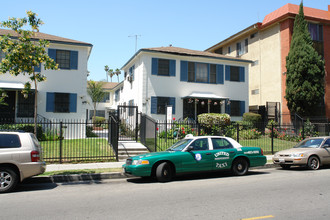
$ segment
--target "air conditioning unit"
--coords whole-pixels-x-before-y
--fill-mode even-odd
[[[130,83],[134,80],[133,79],[132,76],[128,76],[127,79]]]

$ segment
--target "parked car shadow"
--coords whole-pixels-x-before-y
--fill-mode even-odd
[[[237,176],[233,175],[231,171],[225,171],[221,172],[205,172],[197,173],[181,174],[176,176],[171,180],[174,181],[187,181],[205,179],[230,178],[234,177],[235,178],[244,178],[244,176],[241,176]],[[127,182],[138,184],[146,184],[158,182],[156,178],[150,177],[142,177],[144,178],[137,177],[127,178]],[[253,170],[254,171],[249,171],[247,175],[245,175],[245,176],[256,175],[269,174],[269,172]]]
[[[10,193],[26,192],[33,191],[50,190],[51,190],[57,187],[58,185],[55,183],[34,183],[24,182],[19,184],[18,184],[15,189],[11,192]]]

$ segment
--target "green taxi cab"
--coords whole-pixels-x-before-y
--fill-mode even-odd
[[[141,177],[156,177],[158,181],[163,182],[169,181],[177,174],[196,172],[230,170],[236,175],[245,175],[250,167],[264,166],[267,161],[266,156],[264,156],[261,148],[255,147],[243,147],[232,138],[219,136],[197,136],[187,135],[184,139],[180,140],[165,151],[149,153],[128,158],[123,166],[124,173]]]

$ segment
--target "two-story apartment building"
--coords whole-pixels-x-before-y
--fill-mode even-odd
[[[293,31],[294,19],[299,11],[299,5],[287,4],[265,16],[262,22],[256,23],[205,50],[212,53],[251,60],[254,61],[249,68],[249,106],[265,106],[268,102],[278,103],[278,111],[281,113],[283,122],[290,122],[289,111],[286,102],[285,96],[286,82],[286,56],[288,55]],[[326,72],[330,73],[330,4],[327,11],[313,8],[304,7],[305,18],[308,23],[308,28],[310,32],[315,48],[324,59]],[[325,83],[325,92],[324,106],[321,107],[317,106],[316,110],[322,110],[317,113],[330,119],[330,75],[326,74]]]
[[[166,106],[172,106],[172,116],[178,119],[190,118],[196,120],[197,115],[204,113],[230,113],[232,120],[240,120],[244,112],[248,112],[248,66],[252,63],[249,60],[212,53],[169,46],[165,47],[140,49],[122,68],[125,73],[125,79],[123,85],[123,91],[120,98],[121,105],[138,106],[140,111],[157,120],[165,120]]]
[[[38,114],[41,118],[52,119],[85,119],[87,106],[87,74],[88,76],[87,64],[92,48],[92,44],[56,36],[42,33],[36,33],[35,39],[45,39],[49,41],[48,55],[56,61],[59,65],[59,70],[44,70],[43,66],[37,70],[47,77],[46,81],[38,83]],[[34,85],[32,85],[32,92],[27,98],[22,95],[21,91],[24,87],[25,82],[29,79],[27,75],[12,76],[8,73],[0,75],[0,89],[4,91],[8,96],[5,101],[8,105],[4,105],[0,106],[0,117],[8,120],[29,119],[33,118],[34,112]],[[0,29],[0,35],[10,34],[16,36],[14,32],[10,30]],[[1,60],[5,54],[0,50]]]

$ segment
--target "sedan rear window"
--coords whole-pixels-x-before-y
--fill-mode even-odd
[[[18,135],[12,134],[0,134],[0,148],[17,148],[21,147],[21,143]]]

